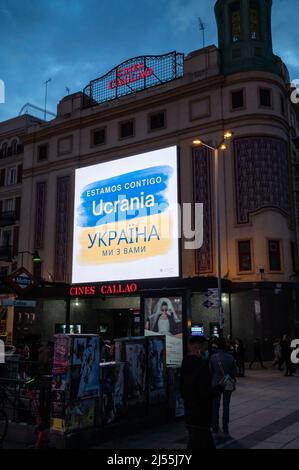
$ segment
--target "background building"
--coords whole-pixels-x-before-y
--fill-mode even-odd
[[[25,115],[0,123],[0,277],[2,279],[18,268],[18,253],[20,222],[22,187],[23,161],[24,153],[23,137],[27,134],[27,129],[34,124],[39,124],[41,120],[29,115]],[[0,315],[0,334],[6,337],[8,332],[10,337],[13,327],[13,308],[2,307]],[[8,293],[3,295],[3,299],[9,297]]]
[[[204,203],[204,245],[199,251],[181,250],[181,279],[165,281],[154,280],[140,283],[140,292],[133,296],[104,296],[93,300],[77,296],[71,304],[71,323],[80,325],[88,332],[112,331],[111,319],[123,315],[124,325],[115,335],[142,333],[144,291],[152,290],[152,295],[181,297],[185,326],[202,325],[207,336],[219,321],[217,309],[209,307],[207,289],[216,287],[216,274],[213,157],[206,149],[192,145],[193,140],[200,137],[210,144],[219,142],[226,130],[234,131],[234,138],[227,151],[220,156],[221,230],[222,272],[224,291],[223,300],[225,307],[225,333],[251,341],[257,336],[269,339],[285,332],[293,334],[298,330],[298,239],[296,235],[296,222],[298,230],[298,106],[290,102],[290,79],[284,62],[273,53],[271,31],[271,0],[217,0],[215,7],[219,36],[219,48],[212,46],[192,52],[185,57],[183,77],[134,94],[124,89],[116,100],[101,99],[100,81],[92,82],[85,90],[63,98],[58,105],[56,120],[31,126],[25,140],[19,251],[39,251],[43,261],[40,275],[45,281],[71,283],[71,272],[75,169],[175,145],[180,147],[180,178],[181,202]],[[40,301],[32,330],[47,339],[65,323],[65,301],[57,299],[54,287],[51,292],[52,299]],[[32,272],[31,255],[24,255],[23,264]]]

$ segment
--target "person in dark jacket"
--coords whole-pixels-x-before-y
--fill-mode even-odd
[[[238,377],[244,377],[245,375],[245,349],[243,341],[241,339],[237,339],[236,342],[235,349],[236,353],[235,356],[238,372]]]
[[[262,346],[260,338],[256,338],[254,344],[254,354],[253,359],[250,364],[249,367],[249,369],[251,369],[254,362],[259,362],[261,366],[262,369],[266,369],[266,368],[263,363],[262,352]]]
[[[220,385],[227,376],[233,385],[236,381],[236,377],[237,369],[235,360],[232,354],[227,351],[227,346],[225,340],[223,339],[219,341],[218,352],[212,356],[210,363],[210,367],[212,378],[212,383],[213,389],[216,389],[217,385]],[[219,395],[214,398],[213,405],[213,431],[218,434],[219,430],[219,414],[221,402],[221,398],[223,397],[223,415],[222,419],[223,427],[223,433],[229,436],[229,426],[230,404],[232,392],[231,390],[226,390],[230,387],[224,387]]]
[[[189,434],[188,449],[215,449],[215,445],[211,431],[213,397],[210,372],[207,360],[208,354],[208,341],[202,337],[192,337],[189,342],[189,354],[183,360],[181,372],[181,393],[185,406],[185,420],[187,429]]]
[[[285,363],[286,367],[285,376],[293,376],[294,370],[295,372],[294,367],[291,361],[291,355],[292,351],[291,346],[291,342],[288,336],[284,334],[283,339],[281,345],[281,360],[280,369],[283,363]]]

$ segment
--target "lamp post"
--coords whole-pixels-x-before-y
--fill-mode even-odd
[[[32,262],[36,264],[38,264],[42,262],[41,258],[38,252],[39,251],[32,252],[34,253],[27,251],[21,251],[23,252],[18,252],[18,255],[21,255],[21,264],[23,267],[23,256],[24,254],[28,254],[32,256]]]
[[[220,144],[213,145],[209,145],[200,139],[196,139],[193,141],[193,145],[198,146],[202,146],[209,149],[213,151],[214,157],[214,171],[215,185],[214,189],[215,207],[216,250],[217,262],[217,277],[218,299],[218,306],[220,329],[223,330],[224,324],[224,317],[222,303],[222,293],[221,270],[221,245],[220,222],[220,202],[219,179],[219,150],[225,151],[227,147],[225,142],[229,141],[233,136],[232,132],[229,131],[224,133],[223,138]]]

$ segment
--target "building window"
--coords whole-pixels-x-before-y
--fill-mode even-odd
[[[13,229],[13,246],[12,244],[13,253],[12,251],[13,257],[15,257],[18,255],[19,249],[19,238],[20,228],[17,226],[16,225]]]
[[[101,128],[103,129],[97,129],[93,131],[92,132],[92,145],[95,146],[102,145],[106,143],[106,128]]]
[[[13,155],[16,155],[17,154],[17,150],[18,144],[17,140],[13,140],[11,144],[12,152]]]
[[[10,230],[5,230],[7,229],[3,230],[2,231],[2,246],[5,247],[9,247],[11,246],[12,236],[12,231]]]
[[[239,241],[238,244],[239,267],[239,272],[248,271],[252,271],[251,249],[251,242],[250,240],[246,240],[244,241]]]
[[[232,4],[230,8],[231,22],[231,36],[232,42],[237,42],[241,40],[241,12],[240,1],[237,1]]]
[[[15,199],[8,199],[4,200],[3,209],[4,207],[4,212],[13,212],[15,209]]]
[[[44,161],[48,159],[48,145],[46,144],[42,145],[41,144],[38,148],[38,160],[39,162]]]
[[[156,113],[149,116],[150,124],[150,130],[152,131],[161,129],[165,128],[165,113],[164,111],[162,112]]]
[[[0,278],[6,277],[8,276],[9,268],[7,267],[0,267]]]
[[[271,108],[272,104],[271,95],[271,90],[269,89],[262,88],[259,90],[260,100],[260,106],[265,107]]]
[[[1,154],[2,152],[2,157],[5,158],[7,157],[8,148],[8,144],[6,143],[5,143],[2,145],[1,152],[2,150]]]
[[[15,167],[10,167],[12,168],[8,168],[7,173],[7,178],[6,182],[7,186],[14,185],[16,184],[17,180],[17,168]]]
[[[250,0],[250,10],[249,14],[250,20],[250,38],[254,40],[261,40],[261,26],[260,7],[259,0]]]
[[[128,121],[127,121],[120,123],[120,138],[123,139],[131,137],[135,136],[134,135],[134,120],[130,120]]]
[[[270,271],[281,271],[281,258],[280,241],[278,240],[268,240],[268,245],[269,263],[269,267]]]
[[[6,186],[5,185],[6,169],[4,168],[5,169],[1,169],[0,172],[0,187]]]
[[[241,108],[245,107],[244,106],[244,90],[239,90],[231,92],[231,106],[233,110]]]

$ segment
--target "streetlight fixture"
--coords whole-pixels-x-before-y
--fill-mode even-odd
[[[34,251],[33,253],[28,251],[21,251],[23,252],[18,252],[18,255],[21,254],[21,263],[23,267],[23,256],[24,254],[28,254],[32,255],[32,262],[35,264],[39,264],[43,261],[42,260],[38,252],[39,251]]]
[[[216,230],[217,272],[218,296],[219,319],[220,325],[220,329],[223,330],[224,323],[223,318],[224,318],[222,304],[222,294],[221,271],[221,247],[220,224],[220,211],[219,196],[220,198],[219,189],[219,150],[225,151],[227,148],[226,142],[232,139],[234,133],[230,131],[226,131],[223,135],[223,138],[220,144],[216,145],[209,145],[201,139],[197,139],[193,140],[193,145],[198,146],[202,146],[207,148],[213,151],[214,155],[215,192],[215,208]]]

